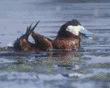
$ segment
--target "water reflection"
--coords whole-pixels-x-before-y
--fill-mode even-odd
[[[59,70],[58,73],[62,74],[62,72],[63,72],[72,71],[70,70],[75,70],[79,69],[79,65],[83,62],[80,60],[80,56],[81,58],[83,54],[81,54],[83,53],[76,50],[71,51],[65,50],[55,50],[51,51],[37,52],[36,53],[32,52],[24,52],[24,55],[22,56],[17,56],[21,53],[17,52],[16,51],[16,55],[12,53],[10,56],[10,53],[2,54],[1,54],[3,58],[5,55],[5,58],[12,58],[12,60],[14,60],[12,63],[8,62],[10,63],[5,63],[6,59],[4,59],[0,68],[3,69],[15,69],[21,71],[35,71],[39,73],[39,72],[42,73],[51,73],[58,72],[55,69]],[[65,67],[65,71],[64,70],[64,69],[60,69]]]
[[[78,50],[69,51],[69,50],[52,50],[51,52],[49,51],[46,52],[44,51],[44,54],[41,54],[41,55],[35,55],[36,58],[38,58],[38,57],[47,57],[47,59],[51,60],[50,59],[53,59],[54,60],[54,58],[57,58],[57,61],[65,61],[68,62],[68,61],[72,61],[75,60],[75,59],[78,60],[78,58],[82,56],[82,53],[79,51]],[[56,59],[55,59],[56,60]]]

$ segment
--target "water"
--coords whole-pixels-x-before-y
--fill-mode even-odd
[[[92,39],[81,37],[81,47],[79,51],[69,51],[51,50],[37,52],[31,51],[33,52],[15,52],[12,50],[6,50],[0,51],[0,88],[25,88],[23,87],[30,88],[85,88],[110,88],[110,29],[110,5],[109,1],[105,0],[101,2],[103,3],[98,3],[93,0],[89,3],[89,1],[85,0],[80,0],[81,2],[64,0],[65,1],[61,2],[58,0],[45,0],[47,1],[41,0],[40,1],[34,0],[1,0],[0,3],[0,47],[2,47],[6,46],[11,43],[12,44],[13,44],[15,40],[23,34],[25,33],[27,26],[31,25],[32,22],[33,26],[39,19],[41,21],[40,22],[37,27],[36,26],[35,32],[39,33],[53,40],[57,34],[57,32],[59,29],[61,25],[74,18],[80,21],[83,26],[87,29],[95,34]],[[34,41],[30,35],[29,39],[32,43]]]

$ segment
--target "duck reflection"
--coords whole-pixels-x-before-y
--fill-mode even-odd
[[[72,51],[66,50],[59,50],[55,51],[57,50],[53,50],[50,52],[51,51],[43,52],[46,54],[37,55],[35,56],[36,58],[41,57],[47,57],[47,59],[52,59],[56,57],[57,57],[57,61],[70,61],[77,60],[79,59],[77,58],[82,56],[82,53],[81,52],[76,50]]]

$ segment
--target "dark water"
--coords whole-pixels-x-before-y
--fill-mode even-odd
[[[39,0],[41,1],[35,0],[1,0],[0,3],[0,47],[8,46],[9,45],[13,44],[15,40],[23,34],[25,33],[26,29],[31,23],[35,24],[38,20],[42,20],[41,21],[35,30],[36,32],[41,34],[49,38],[54,39],[61,25],[62,25],[66,22],[73,19],[74,18],[80,21],[83,26],[87,29],[95,34],[92,39],[81,37],[81,48],[77,51],[78,50],[71,51],[49,50],[48,50],[44,52],[41,51],[37,52],[34,51],[30,52],[14,52],[12,49],[8,50],[1,50],[0,53],[0,88],[110,88],[110,5],[109,1],[105,0],[100,3],[99,4],[100,0],[91,0],[89,4],[89,0],[73,0],[75,1],[69,0],[65,0],[61,1],[57,0],[50,0],[52,1],[46,0]],[[29,40],[33,42],[33,41],[30,35]]]

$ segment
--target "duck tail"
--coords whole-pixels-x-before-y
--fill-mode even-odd
[[[32,27],[32,23],[29,27],[27,27],[26,35],[28,35],[29,36],[33,31],[36,27],[40,21],[39,21],[34,25],[36,26]]]

